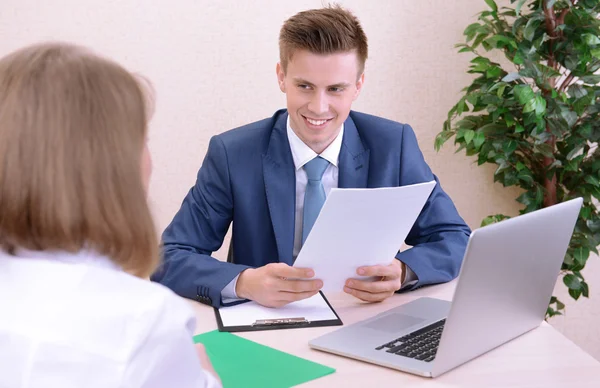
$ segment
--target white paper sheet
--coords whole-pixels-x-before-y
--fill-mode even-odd
[[[316,221],[293,266],[301,268],[312,268],[315,272],[314,278],[324,280],[323,291],[342,291],[347,278],[367,279],[356,274],[358,267],[382,264],[386,265],[391,263],[416,220],[436,184],[435,180],[426,183],[390,188],[360,189],[332,189]]]
[[[219,313],[224,326],[247,326],[252,325],[256,320],[271,319],[298,318],[303,318],[310,322],[328,320],[336,320],[337,317],[320,293],[319,293],[307,299],[291,303],[280,308],[270,308],[262,306],[255,302],[249,302],[233,306],[220,308]]]

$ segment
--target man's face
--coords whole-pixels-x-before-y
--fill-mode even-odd
[[[364,74],[359,74],[358,55],[353,51],[342,53],[324,55],[314,54],[304,50],[294,51],[292,58],[287,65],[286,73],[278,62],[277,73],[280,88],[286,95],[291,127],[299,138],[314,151],[319,154],[332,143],[338,134],[344,121],[348,117],[353,101],[358,97],[364,81]]]

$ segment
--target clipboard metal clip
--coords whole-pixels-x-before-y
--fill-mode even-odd
[[[296,318],[291,318],[269,319],[260,319],[255,321],[251,326],[261,326],[282,325],[288,325],[307,324],[311,323],[303,317],[298,317]]]

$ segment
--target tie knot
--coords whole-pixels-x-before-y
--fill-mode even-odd
[[[313,159],[305,164],[303,167],[307,175],[308,180],[319,181],[321,180],[323,175],[329,164],[327,160],[319,156],[318,156]]]

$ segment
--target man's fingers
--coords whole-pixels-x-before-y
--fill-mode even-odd
[[[374,293],[353,289],[346,286],[344,289],[345,292],[354,296],[364,301],[369,302],[379,302],[384,300],[391,296],[393,293],[390,292]]]
[[[357,274],[361,276],[377,276],[389,278],[399,278],[401,275],[401,269],[399,266],[392,264],[388,265],[379,265],[359,267],[357,270]]]
[[[383,281],[363,281],[355,279],[350,279],[345,282],[347,287],[358,291],[362,291],[372,293],[386,293],[391,294],[398,290],[401,286],[401,285],[398,279],[395,279]]]
[[[319,292],[317,291],[310,291],[308,292],[301,292],[297,293],[293,292],[280,292],[276,298],[280,301],[286,302],[285,304],[305,299],[309,298],[317,294]]]
[[[322,280],[316,279],[314,280],[281,280],[278,284],[280,290],[282,291],[296,293],[308,292],[312,292],[320,290],[323,286]]]
[[[276,276],[284,278],[299,279],[309,279],[314,276],[314,272],[312,269],[304,268],[300,268],[292,267],[284,263],[278,263],[270,266],[270,274]]]

